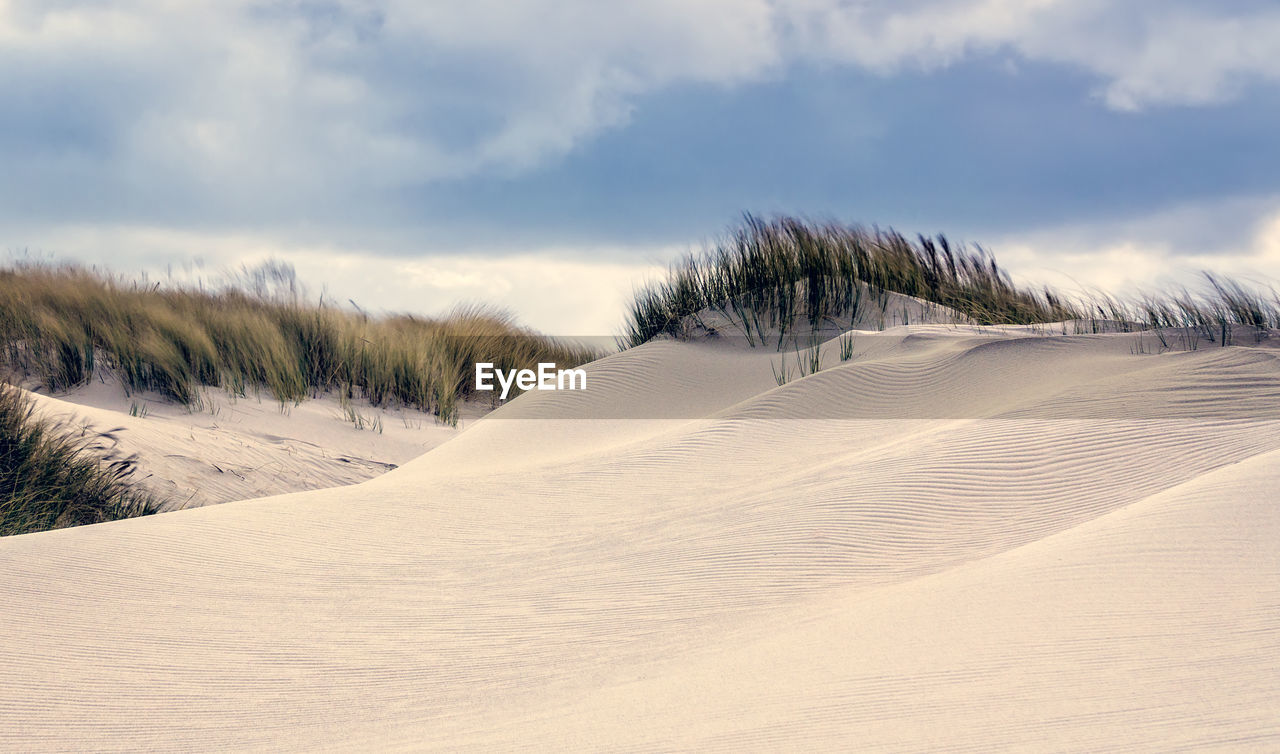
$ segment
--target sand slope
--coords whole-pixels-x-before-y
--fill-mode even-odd
[[[409,409],[372,407],[360,400],[345,406],[333,395],[291,404],[257,396],[236,397],[219,390],[206,390],[198,406],[181,406],[147,394],[129,394],[108,375],[99,375],[90,383],[56,397],[28,392],[38,412],[74,435],[92,440],[98,454],[111,460],[132,459],[135,468],[131,479],[156,495],[166,511],[298,491],[330,488],[368,480],[420,455],[451,438],[483,412],[482,406],[465,406],[459,428],[439,424],[431,415]]]
[[[1280,748],[1280,353],[1268,344],[1158,354],[1131,335],[1042,337],[1016,330],[916,326],[857,336],[858,356],[842,365],[829,349],[823,372],[778,387],[770,370],[779,355],[717,343],[654,343],[592,364],[588,392],[527,394],[412,463],[361,485],[202,508],[143,519],[0,540],[0,749],[621,749],[1127,749]]]

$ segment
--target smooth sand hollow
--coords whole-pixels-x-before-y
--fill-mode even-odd
[[[1267,342],[1161,353],[1149,335],[1049,335],[1008,328],[914,326],[856,335],[856,356],[843,364],[829,342],[822,372],[778,386],[772,373],[780,354],[718,342],[655,342],[591,364],[587,391],[526,394],[415,460],[363,484],[185,510],[148,518],[0,539],[0,748],[11,750],[514,750],[895,750],[1280,748],[1280,353]]]

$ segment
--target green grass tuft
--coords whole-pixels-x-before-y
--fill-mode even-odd
[[[840,336],[839,340],[840,358],[841,362],[846,362],[852,359],[855,348],[855,340],[852,333],[845,333]]]
[[[63,432],[33,414],[34,404],[15,387],[0,382],[0,536],[5,536],[132,517],[156,512],[159,501],[131,486],[128,480],[133,468],[129,460],[102,461],[95,454],[97,436],[79,437]]]

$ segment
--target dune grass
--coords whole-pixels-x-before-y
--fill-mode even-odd
[[[103,366],[117,372],[128,390],[152,390],[180,403],[196,403],[202,386],[217,386],[238,394],[259,390],[282,402],[296,402],[325,391],[338,390],[347,400],[360,396],[374,405],[398,404],[433,413],[446,423],[456,423],[459,402],[472,396],[474,361],[491,361],[500,369],[528,368],[547,360],[567,369],[599,356],[591,349],[550,339],[518,326],[509,314],[481,307],[459,307],[439,320],[406,315],[374,317],[327,303],[304,301],[287,267],[268,270],[287,285],[266,286],[261,275],[215,291],[131,281],[75,266],[19,265],[0,271],[0,339],[8,364],[25,376],[41,379],[52,391],[68,389],[86,381]]]
[[[846,362],[852,359],[854,352],[855,340],[852,333],[845,333],[840,336],[839,340],[840,358],[841,362]]]
[[[100,434],[75,436],[34,415],[34,406],[17,388],[0,382],[0,536],[5,536],[125,518],[157,512],[158,501],[128,483],[133,467],[129,460],[104,461],[98,457]]]
[[[814,223],[784,216],[766,220],[748,214],[741,225],[701,254],[687,256],[672,266],[666,279],[641,288],[633,299],[622,340],[624,346],[636,346],[660,335],[681,336],[690,318],[706,311],[718,311],[739,324],[749,342],[762,342],[767,332],[786,333],[806,323],[815,330],[824,320],[851,317],[870,304],[867,291],[904,294],[948,309],[963,320],[982,325],[1004,324],[1027,325],[1070,321],[1085,322],[1096,331],[1107,329],[1154,329],[1165,340],[1164,330],[1179,330],[1179,337],[1229,345],[1237,325],[1261,332],[1280,326],[1280,296],[1260,294],[1232,281],[1206,273],[1207,291],[1197,295],[1187,291],[1126,302],[1104,294],[1071,298],[1049,288],[1033,289],[1015,286],[986,249],[953,244],[942,235],[909,239],[896,231],[833,223]]]
[[[637,345],[661,334],[678,335],[685,318],[711,308],[741,319],[749,331],[787,330],[804,321],[816,326],[823,318],[852,315],[865,303],[865,288],[914,296],[950,308],[980,324],[1049,322],[1072,318],[1077,312],[1049,290],[1034,292],[1016,288],[986,251],[953,246],[943,235],[912,242],[893,230],[870,230],[857,226],[809,223],[785,216],[766,221],[748,214],[740,227],[701,255],[689,255],[671,268],[667,279],[639,290],[632,305],[625,336],[630,345]]]

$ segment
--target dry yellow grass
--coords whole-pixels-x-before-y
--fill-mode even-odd
[[[21,265],[0,271],[0,338],[9,364],[23,374],[42,380],[53,391],[79,385],[104,366],[117,371],[128,389],[155,391],[181,403],[196,401],[200,386],[219,386],[238,394],[262,389],[281,402],[298,401],[321,391],[341,390],[347,398],[362,396],[374,405],[400,404],[435,413],[443,422],[455,423],[458,402],[470,396],[473,386],[468,378],[474,361],[490,361],[502,369],[528,368],[543,360],[574,367],[599,355],[590,348],[557,341],[517,325],[509,314],[482,307],[458,307],[441,319],[408,316],[374,317],[320,303],[305,303],[292,287],[283,295],[247,285],[214,291],[128,281],[75,266]]]

